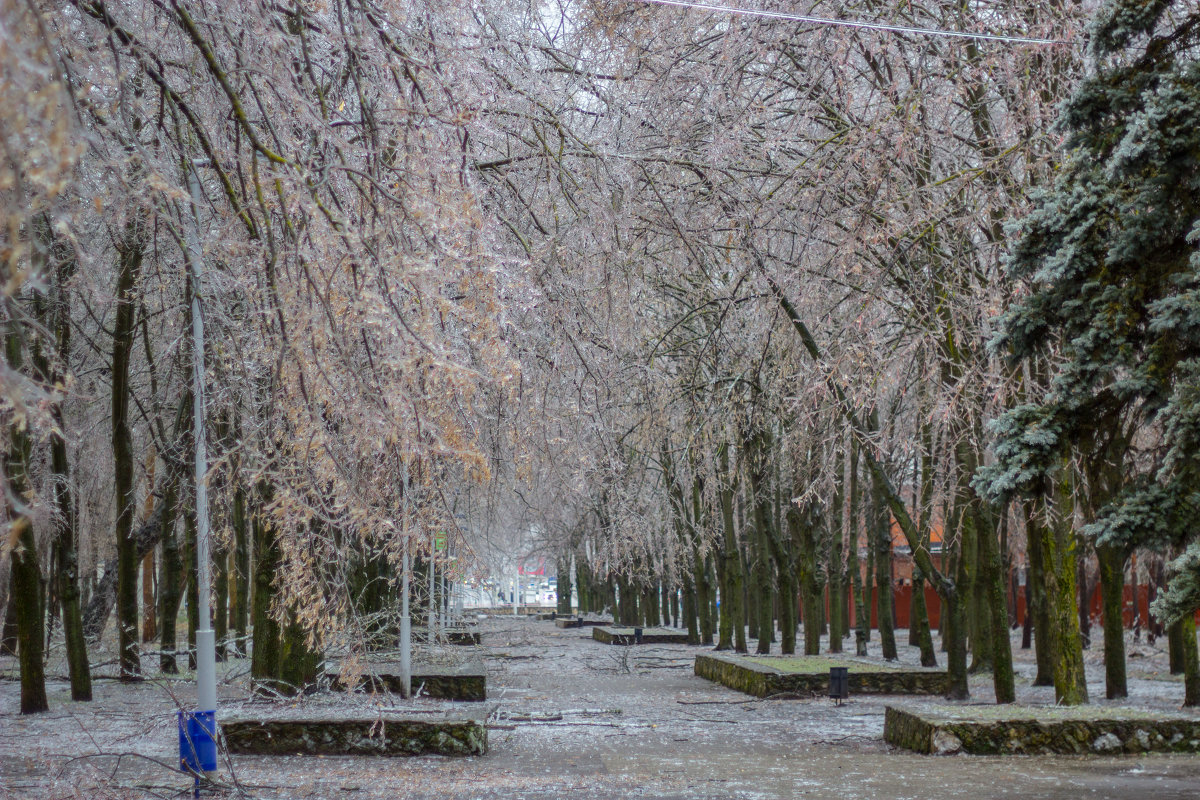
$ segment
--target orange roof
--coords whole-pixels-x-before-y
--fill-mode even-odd
[[[893,547],[898,546],[906,546],[908,543],[898,523],[893,516],[891,519],[891,537]],[[943,542],[943,536],[944,528],[940,521],[933,524],[929,532],[930,544]]]

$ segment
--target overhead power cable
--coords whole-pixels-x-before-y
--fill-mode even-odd
[[[757,9],[751,9],[681,0],[635,0],[644,3],[754,17],[795,21],[818,25],[862,29],[889,32],[1022,44],[1044,45],[1065,44],[1063,40],[939,29],[813,16]]]

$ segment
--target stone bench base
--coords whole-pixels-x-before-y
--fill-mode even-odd
[[[423,696],[458,701],[480,702],[486,700],[486,669],[481,661],[473,661],[459,666],[448,666],[418,663],[413,665],[411,686],[414,691],[420,689]],[[402,693],[403,682],[399,672],[399,665],[392,662],[370,664],[370,672],[363,675],[362,680],[368,687],[398,694]],[[337,691],[345,688],[335,677],[331,687]]]
[[[716,654],[701,654],[696,657],[693,671],[696,675],[757,697],[788,693],[826,695],[829,688],[829,668],[835,666],[849,667],[848,682],[850,694],[896,694],[943,695],[949,690],[949,676],[943,671],[886,667],[859,662],[818,657],[779,658],[780,667],[754,662],[751,657]],[[764,662],[773,657],[760,657]]]
[[[603,625],[592,628],[592,638],[605,644],[630,645],[637,643],[633,627],[619,627]],[[644,628],[641,638],[641,644],[668,643],[687,644],[687,632],[663,628]]]
[[[220,727],[231,753],[277,755],[303,754],[324,755],[377,755],[402,756],[433,754],[452,756],[484,755],[487,751],[487,732],[481,720],[460,718],[435,720],[397,717],[381,719],[233,719],[220,721]]]
[[[921,753],[932,754],[964,753],[981,755],[1094,754],[1098,755],[1153,752],[1172,753],[1200,753],[1200,717],[1184,718],[1158,717],[1144,710],[1103,707],[1064,707],[1022,708],[1007,706],[995,706],[984,709],[955,707],[920,709],[887,707],[883,737],[890,744]]]
[[[479,631],[464,627],[458,627],[456,628],[447,628],[443,630],[443,635],[448,643],[453,645],[478,646],[481,642],[481,635]]]
[[[602,626],[612,626],[611,621],[601,620],[584,619],[573,617],[560,617],[555,620],[556,627],[561,628],[576,628]]]

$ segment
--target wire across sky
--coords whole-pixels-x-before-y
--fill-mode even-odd
[[[682,0],[635,0],[644,3],[746,16],[802,22],[817,25],[862,29],[888,32],[1000,42],[1016,44],[1046,45],[1065,44],[1063,40],[928,28],[853,20],[819,17],[783,12],[743,8]]]

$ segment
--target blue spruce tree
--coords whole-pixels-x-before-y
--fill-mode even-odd
[[[993,347],[1015,359],[1050,365],[1049,389],[1033,403],[1014,408],[994,424],[996,463],[979,472],[978,485],[992,497],[1037,496],[1062,483],[1066,462],[1075,463],[1080,505],[1089,523],[1080,531],[1095,541],[1102,568],[1120,589],[1125,557],[1133,547],[1157,547],[1175,554],[1170,584],[1153,607],[1159,617],[1177,624],[1187,641],[1186,704],[1200,704],[1200,671],[1196,664],[1194,613],[1200,606],[1200,296],[1200,14],[1194,2],[1107,0],[1090,26],[1090,69],[1064,108],[1059,125],[1066,135],[1066,157],[1052,185],[1036,198],[1035,209],[1017,225],[1008,264],[1012,277],[1026,281],[1031,291],[1004,314]],[[1115,642],[1106,623],[1106,649],[1120,647],[1119,676],[1110,669],[1109,695],[1125,693],[1119,592],[1115,600]]]

